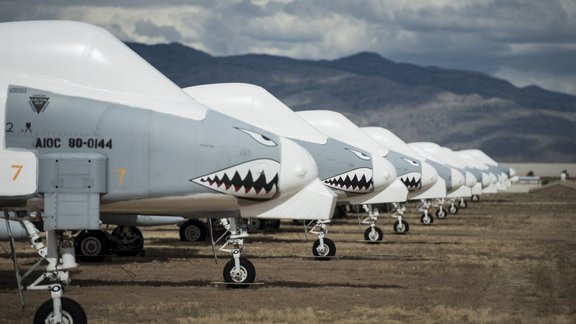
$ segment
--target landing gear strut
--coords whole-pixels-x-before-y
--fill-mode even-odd
[[[328,260],[332,257],[336,255],[336,247],[335,243],[331,240],[325,237],[328,233],[326,225],[331,221],[329,220],[314,220],[314,226],[310,229],[309,233],[314,234],[318,236],[318,240],[313,243],[312,251],[313,255],[317,257],[316,260]]]
[[[451,199],[450,202],[450,206],[448,208],[449,213],[452,214],[457,214],[459,210],[458,205],[457,207],[455,199]]]
[[[423,199],[421,201],[421,205],[418,210],[422,213],[420,219],[421,223],[425,225],[429,225],[433,224],[434,220],[432,216],[429,212],[430,204],[427,200]]]
[[[64,297],[60,297],[61,303],[61,310],[60,310],[62,321],[61,323],[87,323],[87,318],[85,313],[81,305],[72,299]],[[51,323],[55,318],[54,305],[54,301],[48,300],[40,306],[35,314],[34,318],[33,323]]]
[[[381,242],[383,238],[383,232],[380,228],[376,226],[376,222],[378,218],[379,214],[378,208],[373,208],[370,204],[370,206],[366,205],[362,205],[362,207],[367,214],[363,219],[360,219],[360,223],[366,225],[370,226],[365,230],[364,235],[364,240],[372,244],[377,244]]]
[[[437,218],[442,219],[446,218],[447,216],[447,212],[445,208],[444,210],[444,198],[437,198],[434,203],[434,207],[436,207],[437,208],[435,214]]]
[[[393,229],[396,234],[405,234],[409,232],[410,228],[409,224],[403,219],[406,208],[404,203],[392,203],[395,208],[393,216],[397,218],[393,225]]]
[[[20,294],[22,293],[22,282],[39,267],[43,260],[48,263],[43,274],[38,277],[34,282],[26,287],[27,290],[49,290],[51,293],[51,299],[41,305],[35,314],[34,319],[34,323],[87,323],[87,317],[82,307],[78,303],[71,299],[62,296],[63,290],[63,285],[69,284],[71,280],[67,270],[74,268],[78,265],[75,260],[73,238],[65,234],[65,232],[52,230],[46,231],[46,247],[39,236],[39,232],[31,222],[27,221],[22,221],[28,235],[29,241],[40,257],[35,263],[24,275],[20,275],[19,267],[16,255],[14,240],[11,234],[8,211],[4,211],[8,233],[9,233],[15,271]],[[21,294],[21,302],[23,307],[25,301]]]
[[[249,284],[254,283],[256,276],[256,271],[254,265],[246,258],[242,257],[242,253],[244,248],[244,240],[248,235],[246,227],[244,223],[235,218],[223,218],[220,220],[222,224],[230,234],[226,239],[226,243],[219,250],[232,253],[232,258],[225,266],[223,272],[224,281],[229,283],[228,288],[245,288],[249,287]],[[226,247],[231,244],[231,248]],[[214,245],[216,242],[212,241]]]

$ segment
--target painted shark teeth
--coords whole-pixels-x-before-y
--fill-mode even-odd
[[[269,199],[275,197],[278,191],[278,184],[280,165],[277,161],[266,159],[260,159],[244,163],[190,180],[191,181],[198,184],[220,192],[241,198],[256,199]]]
[[[336,176],[322,180],[324,184],[332,188],[348,192],[357,193],[364,193],[372,191],[373,187],[372,174],[372,169],[368,168],[359,168]]]
[[[401,182],[406,186],[409,191],[411,191],[416,190],[421,188],[421,173],[417,172],[411,172],[400,176],[400,178]]]

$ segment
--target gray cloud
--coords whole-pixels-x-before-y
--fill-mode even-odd
[[[364,51],[373,51],[397,61],[479,71],[510,79],[519,86],[534,83],[547,88],[576,94],[576,3],[572,0],[484,0],[414,0],[409,2],[392,0],[246,0],[224,1],[203,0],[191,1],[182,0],[154,1],[150,0],[104,1],[38,1],[4,2],[0,3],[0,21],[43,19],[72,19],[100,25],[122,39],[146,43],[171,42],[177,41],[215,55],[230,55],[254,52],[312,59],[332,59]]]
[[[182,35],[172,26],[158,26],[148,20],[138,21],[135,24],[135,30],[134,32],[141,35],[153,37],[157,37],[174,41],[178,41],[183,40]]]

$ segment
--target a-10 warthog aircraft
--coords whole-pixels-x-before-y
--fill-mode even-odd
[[[71,231],[99,230],[102,214],[177,215],[187,217],[222,217],[231,233],[227,241],[233,256],[224,268],[224,281],[249,283],[255,280],[255,268],[242,254],[245,230],[237,224],[237,217],[330,219],[337,197],[318,178],[317,166],[308,152],[292,141],[209,109],[195,101],[121,42],[103,29],[82,23],[58,21],[0,23],[0,113],[1,123],[0,199],[4,217],[23,224],[34,248],[48,264],[43,274],[26,288],[51,290],[52,298],[38,309],[35,321],[83,322],[87,319],[79,303],[62,296],[62,285],[69,282],[68,269],[76,267]],[[46,243],[40,240],[33,222],[41,222],[46,233]],[[6,188],[5,183],[19,184]]]

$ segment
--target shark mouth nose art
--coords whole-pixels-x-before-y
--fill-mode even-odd
[[[256,160],[244,163],[190,180],[195,183],[226,194],[241,198],[258,199],[269,199],[275,197],[278,192],[278,184],[280,165],[277,161],[266,159]]]
[[[363,193],[370,192],[373,188],[372,173],[372,169],[368,168],[359,168],[330,178],[324,179],[323,182],[326,185],[332,188],[348,192],[359,193]]]
[[[421,173],[417,172],[411,172],[401,176],[400,177],[401,182],[407,187],[407,189],[410,191],[416,190],[421,188]]]

